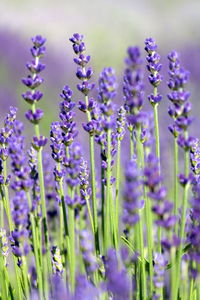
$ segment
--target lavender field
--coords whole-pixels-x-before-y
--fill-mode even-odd
[[[0,299],[57,300],[61,299],[78,300],[143,300],[147,299],[200,300],[200,156],[199,115],[200,45],[198,28],[200,7],[199,1],[171,1],[162,5],[157,1],[140,1],[134,10],[134,3],[128,0],[122,4],[118,1],[90,1],[73,3],[61,0],[59,5],[48,2],[14,1],[0,3],[2,15],[0,22],[0,100],[1,106],[0,125]]]

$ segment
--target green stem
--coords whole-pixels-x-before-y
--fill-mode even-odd
[[[48,271],[50,275],[52,272],[51,257],[50,250],[49,235],[47,221],[47,214],[45,196],[44,180],[43,173],[42,154],[42,149],[39,149],[38,154],[38,163],[39,181],[40,191],[41,195],[42,213],[42,217],[44,232],[45,243],[47,254],[47,259]]]
[[[40,188],[41,203],[42,209],[42,220],[44,232],[45,243],[47,254],[47,259],[48,271],[50,275],[52,272],[51,256],[50,251],[49,235],[47,221],[46,201],[45,193],[44,180],[43,166],[42,157],[42,148],[40,148],[37,153],[38,163],[39,184]],[[35,135],[36,133],[37,138],[40,138],[40,134],[39,125],[37,124],[34,125],[35,131]],[[36,110],[35,103],[33,103],[31,109],[32,107],[32,111],[34,114]]]
[[[111,129],[108,129],[107,134],[107,161],[106,180],[106,199],[105,218],[105,241],[104,243],[105,247],[105,251],[107,251],[111,244],[110,242],[111,242],[110,236],[111,234],[111,227],[110,220],[111,220],[110,216],[111,212],[110,201],[110,194],[111,186],[110,182],[111,178]]]
[[[96,253],[99,254],[100,252],[99,235],[98,216],[98,211],[96,195],[96,178],[95,161],[95,157],[94,152],[95,154],[94,147],[94,136],[92,135],[91,134],[89,138],[90,150],[90,165],[91,173],[92,193],[92,205],[93,217],[94,233],[95,245]],[[91,121],[92,117],[91,118],[91,114],[87,109],[87,118],[89,122]],[[85,96],[85,101],[87,108],[89,103],[88,96]]]
[[[179,166],[178,153],[178,149],[177,138],[174,138],[174,213],[177,217],[178,213],[178,201],[179,187],[178,178]],[[177,229],[178,223],[178,221],[175,226],[175,232],[177,235],[178,227]]]
[[[105,185],[103,181],[103,180],[105,177],[105,171],[103,167],[102,166],[103,158],[101,157],[101,224],[102,234],[103,243],[104,243],[105,229],[105,223],[104,219],[105,215]],[[103,150],[101,146],[101,156],[103,156],[102,155]],[[105,249],[105,245],[103,245],[104,247]]]
[[[187,211],[188,193],[189,188],[190,184],[188,182],[184,187],[183,197],[182,210],[182,214],[180,228],[180,241],[181,241],[178,249],[177,260],[176,279],[175,295],[175,299],[177,299],[178,295],[179,286],[180,282],[180,273],[181,261],[183,246],[183,241],[185,234],[186,213]],[[189,173],[189,151],[186,150],[185,153],[185,159],[184,157],[185,165],[185,176],[188,177]],[[185,133],[185,137],[186,139],[188,135],[186,131]]]
[[[129,130],[130,134],[130,159],[132,159],[134,154],[134,138],[133,140],[134,135],[133,132],[134,134],[133,128],[132,126]]]
[[[3,300],[7,300],[8,298],[8,289],[7,284],[8,284],[6,280],[5,281],[4,267],[5,269],[4,263],[5,265],[4,258],[1,253],[0,255],[0,277],[1,281],[0,279],[1,287],[1,299]]]
[[[59,226],[60,232],[60,245],[61,255],[63,258],[64,248],[64,232],[63,228],[64,220],[64,215],[62,205],[62,201],[61,199],[61,203],[59,205],[59,210],[60,222]],[[63,195],[64,197],[63,184],[63,178],[61,178],[59,182],[59,191],[60,197],[62,200]],[[57,167],[58,171],[61,171],[61,167],[60,163],[57,163]],[[63,262],[63,259],[62,260]]]
[[[92,203],[93,217],[94,235],[95,241],[95,245],[96,253],[100,254],[99,236],[98,221],[98,217],[96,193],[96,177],[95,166],[94,147],[94,136],[90,136],[90,156],[91,172],[92,190]]]
[[[142,214],[140,210],[139,212],[139,216],[140,218],[138,226],[139,230],[139,247],[141,258],[141,281],[142,291],[141,296],[142,294],[142,299],[146,299],[147,293],[146,295],[147,290],[146,281],[145,262],[144,249],[143,232],[143,227]]]
[[[70,251],[70,263],[71,261],[69,268],[70,266],[70,274],[71,288],[72,292],[74,292],[75,286],[75,221],[74,208],[70,206],[68,206],[68,213],[69,223],[68,222],[69,229],[69,233]],[[72,188],[71,193],[71,199],[75,198],[74,197],[74,192]]]
[[[14,300],[15,300],[14,295],[14,290],[12,286],[11,285],[11,284],[8,273],[7,267],[6,267],[4,263],[4,277],[3,277],[6,282],[7,282],[9,294],[11,296],[7,299]],[[6,298],[5,300],[7,300]]]
[[[190,282],[189,298],[189,300],[193,300],[194,298],[193,299],[194,285],[194,278],[192,278]]]
[[[115,206],[115,228],[116,234],[115,232],[116,238],[116,248],[118,248],[119,238],[118,240],[119,234],[119,194],[120,176],[120,170],[121,164],[120,166],[121,158],[121,142],[118,138],[117,147],[117,159],[116,176],[116,189]]]
[[[138,211],[139,217],[139,221],[137,227],[136,226],[137,230],[135,233],[139,237],[138,240],[138,244],[141,257],[141,277],[142,295],[142,299],[146,299],[146,294],[147,290],[146,285],[146,281],[145,262],[144,249],[144,245],[143,228],[144,228],[142,211],[140,210]],[[141,127],[139,126],[136,130],[136,139],[137,145],[136,143],[137,149],[137,157],[138,167],[141,171],[143,169],[144,165],[144,158],[143,147],[141,141],[140,142]],[[143,193],[144,197],[146,196],[144,192]]]
[[[22,275],[24,286],[24,291],[25,299],[29,300],[27,299],[31,298],[29,297],[30,293],[29,288],[29,284],[28,275],[26,261],[26,259],[23,255],[22,260],[22,264],[21,269]]]
[[[160,145],[159,130],[158,112],[158,104],[156,104],[153,106],[154,110],[154,122],[155,130],[156,146],[156,155],[158,159],[159,169],[159,173],[160,171]]]
[[[158,112],[158,105],[157,103],[153,106],[154,112],[154,123],[155,129],[156,147],[156,155],[158,159],[158,162],[159,174],[161,173],[160,162],[160,146],[159,129]],[[162,232],[161,227],[158,227],[157,230],[157,237],[158,241],[157,245],[158,249],[158,252],[161,253],[161,244]],[[157,95],[157,88],[154,88],[154,95]]]
[[[4,182],[3,187],[4,191],[1,190],[2,199],[8,220],[9,230],[11,233],[14,229],[14,225],[13,224],[11,212],[10,205],[9,196],[8,187],[5,183],[5,181],[7,177],[7,165],[6,161],[3,161],[3,166]],[[17,296],[19,300],[23,299],[22,298],[22,290],[20,281],[20,277],[17,263],[17,259],[13,254],[13,258],[14,264],[15,272],[17,287]]]
[[[3,185],[4,189],[5,209],[7,214],[8,222],[10,230],[11,231],[12,231],[14,227],[13,226],[12,216],[11,213],[9,197],[8,187],[5,183],[7,176],[7,165],[6,161],[3,161],[3,167],[4,179],[4,183]]]
[[[176,276],[176,249],[175,247],[171,247],[170,253],[171,261],[171,270],[170,274],[171,286],[171,298],[169,299],[176,299],[175,296],[175,292]]]
[[[3,199],[1,199],[0,202],[0,227],[3,228],[4,226],[4,208]]]
[[[40,266],[39,251],[40,245],[38,245],[38,241],[36,232],[37,228],[35,222],[35,220],[33,214],[31,210],[32,209],[30,193],[28,192],[27,191],[27,196],[30,213],[31,228],[32,230],[33,244],[35,260],[36,265],[37,281],[40,298],[41,299],[43,299],[43,287],[42,274]]]
[[[143,190],[145,205],[144,209],[146,222],[147,240],[148,250],[149,270],[149,282],[150,292],[149,294],[150,298],[152,297],[153,293],[153,286],[154,288],[153,281],[153,249],[154,245],[153,232],[153,225],[152,214],[151,203],[150,198],[146,195],[148,194],[146,185],[145,187],[144,185],[144,190]],[[141,145],[141,157],[142,167],[143,171],[145,167],[144,152],[144,147],[145,146]]]

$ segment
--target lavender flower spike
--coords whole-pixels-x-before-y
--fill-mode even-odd
[[[151,83],[154,88],[154,94],[149,95],[149,97],[148,97],[151,104],[154,105],[162,100],[162,96],[159,94],[157,94],[157,88],[160,84],[163,79],[162,74],[161,76],[159,72],[161,71],[162,66],[160,63],[160,55],[156,52],[157,48],[157,46],[154,39],[152,38],[147,38],[145,41],[145,49],[147,53],[146,59],[148,63],[147,66],[148,71],[150,72],[149,78],[149,82]]]
[[[45,50],[44,44],[46,40],[47,39],[43,38],[39,35],[36,36],[32,38],[33,45],[31,49],[30,50],[33,57],[33,61],[27,63],[26,66],[28,70],[31,74],[27,76],[28,77],[22,79],[22,83],[30,89],[30,91],[28,91],[22,94],[22,96],[26,102],[32,105],[34,104],[41,99],[42,95],[42,93],[35,89],[38,87],[42,84],[44,80],[38,75],[45,67],[45,65],[40,62],[40,58],[45,54]],[[31,117],[30,113],[27,113],[26,116],[29,121],[31,121],[32,117]],[[40,111],[40,118],[42,117]],[[36,111],[31,112],[34,114],[35,112]]]
[[[63,270],[62,259],[60,254],[60,250],[57,246],[53,246],[55,247],[52,247],[51,251],[52,255],[52,261],[54,273],[57,275],[62,276]]]
[[[107,257],[106,257],[104,262],[105,266],[105,274],[107,281],[106,285],[108,292],[112,293],[113,297],[113,299],[120,300],[129,299],[130,295],[130,282],[126,272],[125,268],[119,269],[117,258],[115,250],[111,248],[108,251]]]
[[[136,125],[140,119],[140,111],[143,105],[144,92],[143,91],[144,87],[143,78],[143,74],[141,68],[142,61],[141,56],[140,49],[137,47],[129,47],[127,51],[128,55],[128,56],[125,60],[126,66],[127,66],[124,72],[124,78],[123,87],[124,99],[125,101],[124,106],[127,112],[128,118],[128,127],[131,132],[133,129],[132,127]]]
[[[93,245],[92,236],[89,231],[85,230],[83,230],[80,234],[80,241],[83,258],[85,264],[86,272],[90,275],[94,273],[97,270],[98,266],[97,260],[95,255],[94,254],[94,250]]]
[[[6,230],[2,228],[0,228],[0,248],[1,254],[4,258],[5,264],[6,266],[6,257],[7,259],[9,249],[8,244],[8,239],[6,235]]]
[[[136,160],[131,160],[127,165],[125,170],[125,186],[123,194],[124,196],[123,210],[124,208],[123,217],[123,221],[125,225],[126,225],[128,229],[130,228],[139,221],[138,209],[142,208],[143,203],[140,199],[140,198],[142,194],[141,185],[142,183],[140,179],[140,174],[138,170]]]
[[[152,299],[159,299],[161,295],[159,293],[158,295],[158,290],[162,288],[163,288],[164,284],[165,275],[165,271],[167,264],[167,260],[165,259],[163,254],[155,253],[154,256],[154,285],[157,290],[155,294],[154,295],[155,298]]]

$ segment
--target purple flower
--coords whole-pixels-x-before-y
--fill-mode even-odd
[[[86,270],[89,276],[90,275],[92,274],[97,270],[98,266],[97,260],[95,255],[94,254],[94,247],[93,240],[92,236],[89,231],[85,230],[82,230],[80,234],[80,244],[83,258]]]
[[[159,73],[161,70],[162,66],[160,63],[160,55],[156,52],[157,48],[157,46],[154,39],[152,38],[147,38],[145,41],[145,49],[147,53],[147,55],[146,59],[148,63],[147,66],[148,71],[150,72],[149,79],[150,83],[152,84],[154,88],[157,88],[159,86],[163,79],[163,76]],[[154,105],[160,102],[162,98],[162,96],[161,95],[156,93],[157,94],[151,95],[149,96],[149,100],[152,105]]]
[[[30,103],[28,104],[33,104],[35,102],[39,101],[42,97],[43,96],[42,92],[38,91],[40,90],[35,90],[34,92],[30,91],[26,91],[26,92],[22,94],[22,96],[26,102]]]
[[[200,242],[200,221],[199,223],[200,215],[200,208],[199,210],[200,204],[200,192],[198,179],[198,175],[196,175],[196,177],[193,181],[193,197],[191,201],[191,205],[192,207],[190,213],[190,222],[187,234],[187,241],[190,245],[189,252],[188,250],[188,255],[190,260],[195,262],[198,263],[200,262],[200,246],[199,248]]]
[[[116,96],[116,91],[117,87],[116,78],[114,70],[110,67],[106,68],[105,67],[99,77],[99,102],[105,105],[110,105],[108,104],[112,103],[113,98]]]
[[[78,135],[78,133],[74,119],[75,113],[72,111],[75,106],[75,104],[72,100],[72,96],[73,94],[71,89],[66,84],[63,89],[61,94],[60,95],[63,100],[60,104],[60,112],[59,116],[61,121],[60,122],[60,127],[62,130],[63,139],[62,142],[66,145],[64,146],[68,146],[73,142],[74,138]]]
[[[122,105],[118,110],[117,118],[116,122],[117,138],[118,140],[122,141],[123,138],[125,134],[125,130],[126,118],[126,111],[124,107]]]
[[[52,258],[53,270],[56,275],[61,276],[62,276],[63,270],[62,259],[60,254],[60,250],[57,246],[53,246],[51,250]]]
[[[127,274],[125,268],[119,269],[116,253],[114,249],[109,249],[104,261],[105,267],[105,275],[107,280],[106,285],[107,291],[111,293],[113,295],[113,299],[118,300],[120,300],[129,299],[130,295],[130,282]]]
[[[22,259],[21,257],[28,254],[29,250],[28,243],[27,245],[26,239],[28,236],[28,232],[26,228],[28,225],[29,215],[28,217],[29,211],[28,205],[26,197],[26,193],[22,190],[23,191],[18,191],[13,199],[13,202],[12,215],[15,228],[11,233],[11,238],[10,236],[12,250],[13,254],[18,258],[18,264],[20,267],[22,263]]]
[[[68,185],[72,188],[77,186],[79,183],[80,166],[81,162],[82,152],[80,144],[76,143],[73,143],[69,148],[69,158],[65,158],[65,159],[63,163],[66,168],[66,173],[67,177],[66,181]]]
[[[33,43],[36,48],[41,48],[39,47],[43,46],[46,41],[47,40],[40,35],[37,35],[31,39]]]
[[[52,144],[50,145],[52,150],[52,155],[53,159],[57,162],[62,162],[64,157],[65,157],[65,148],[63,142],[63,133],[62,131],[60,122],[53,122],[51,125],[51,129],[50,133],[51,139]]]
[[[33,212],[37,208],[40,201],[40,191],[38,179],[37,162],[37,150],[36,150],[32,147],[31,147],[28,152],[29,159],[28,163],[30,168],[30,177],[33,183],[32,188],[32,208]],[[41,217],[40,213],[39,212],[39,217]]]
[[[99,290],[89,281],[85,275],[78,275],[76,278],[76,285],[75,294],[73,298],[72,296],[72,300],[77,300],[81,299],[86,300],[92,300],[98,298],[99,292]]]
[[[168,95],[168,99],[173,103],[174,107],[169,107],[168,113],[174,120],[174,125],[170,125],[170,130],[176,139],[181,132],[182,131],[186,131],[192,122],[193,119],[189,116],[191,109],[191,104],[188,100],[190,95],[189,91],[185,91],[184,86],[187,82],[189,78],[189,72],[182,68],[179,59],[179,55],[176,51],[172,51],[168,56],[169,62],[169,79],[168,86],[171,91]],[[179,146],[183,147],[182,146],[181,140],[183,141],[182,136],[178,142]],[[175,131],[172,130],[172,126],[175,128],[179,129]],[[187,147],[184,147],[185,151],[187,151]]]
[[[0,250],[1,254],[5,259],[5,266],[6,264],[6,259],[8,255],[9,252],[8,239],[6,235],[6,230],[2,228],[0,228]]]
[[[173,208],[173,204],[164,198],[166,198],[166,189],[162,184],[162,178],[159,172],[158,160],[153,154],[149,154],[146,160],[146,166],[144,170],[144,183],[149,189],[149,191],[148,196],[154,200],[154,202],[152,206],[152,210],[156,215],[156,219],[155,223],[159,226],[168,229],[172,228],[175,224],[177,220],[176,216],[172,215]]]
[[[35,136],[34,136],[32,141],[32,145],[36,151],[39,151],[40,148],[44,147],[47,143],[48,140],[47,139],[45,136],[40,136],[39,138]]]
[[[200,140],[196,138],[197,139],[194,139],[191,145],[190,150],[190,157],[191,169],[196,176],[198,176],[200,173]]]
[[[163,288],[164,284],[165,274],[165,270],[167,265],[167,261],[164,256],[164,255],[159,253],[155,253],[154,256],[154,276],[153,280],[155,288],[158,289]],[[156,295],[158,298],[159,300],[160,295]]]
[[[136,160],[131,160],[127,165],[125,169],[125,185],[123,193],[124,198],[123,207],[123,220],[124,224],[128,227],[132,226],[139,221],[138,209],[142,208],[143,202],[141,199],[142,191],[142,182],[141,182],[139,170],[138,171]]]
[[[93,72],[91,67],[87,68],[87,64],[88,64],[90,60],[90,56],[86,55],[85,54],[85,44],[83,41],[83,35],[76,33],[69,40],[72,42],[74,51],[77,56],[78,57],[74,58],[74,62],[78,65],[76,74],[77,78],[81,80],[83,82],[82,83],[77,85],[77,89],[81,92],[86,96],[88,96],[90,92],[94,87],[95,86],[93,83],[89,83],[90,77],[91,79]]]
[[[42,84],[44,80],[40,77],[37,74],[33,79],[31,75],[28,75],[27,78],[23,78],[22,81],[22,83],[32,90],[33,90],[38,87]]]
[[[40,62],[40,58],[44,55],[45,51],[45,47],[43,46],[46,40],[46,39],[39,35],[36,36],[32,38],[33,45],[31,49],[31,53],[34,59],[33,61],[27,63],[26,66],[27,68],[30,73],[27,77],[22,79],[22,83],[27,87],[31,89],[22,94],[22,96],[26,102],[32,105],[38,101],[42,98],[42,94],[39,90],[34,90],[41,85],[43,83],[44,79],[37,75],[45,69],[45,65]],[[34,124],[38,124],[41,119],[43,115],[42,111],[38,109],[36,111],[32,106],[30,110],[26,113],[26,117],[30,122]]]
[[[43,115],[43,111],[40,109],[36,109],[36,110],[34,113],[32,110],[28,110],[25,115],[27,119],[28,120],[32,123],[35,124],[39,124],[39,121],[42,119]]]
[[[29,190],[32,184],[32,182],[29,176],[30,170],[29,166],[28,168],[25,152],[25,139],[23,135],[22,134],[23,129],[23,124],[20,122],[16,120],[14,124],[13,131],[13,136],[10,138],[9,143],[9,152],[11,159],[11,169],[15,176],[15,178],[11,185],[12,188],[16,191],[24,190],[27,191]]]
[[[80,183],[79,182],[80,186],[81,203],[84,204],[88,201],[89,201],[91,194],[91,190],[89,182],[89,171],[88,166],[86,161],[82,158],[81,161],[79,177]]]

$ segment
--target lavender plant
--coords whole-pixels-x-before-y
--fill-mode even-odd
[[[105,66],[98,79],[98,88],[92,99],[90,96],[96,85],[90,81],[94,72],[88,66],[90,59],[86,52],[82,34],[75,33],[70,39],[76,56],[74,60],[77,66],[76,76],[81,82],[76,86],[85,99],[78,102],[69,86],[65,84],[60,95],[62,100],[59,106],[59,118],[50,124],[50,147],[46,147],[48,154],[42,150],[49,140],[40,134],[41,119],[45,113],[35,105],[42,99],[43,93],[37,88],[44,82],[39,73],[46,68],[41,60],[46,50],[44,46],[46,39],[39,35],[33,38],[31,52],[33,60],[26,65],[30,74],[21,80],[28,89],[21,97],[31,106],[25,115],[28,121],[33,124],[35,133],[30,144],[26,138],[25,125],[16,119],[17,109],[11,106],[0,133],[0,296],[1,300],[14,299],[59,299],[63,298],[72,300],[105,299],[122,300],[137,299],[170,299],[174,300],[185,299],[193,300],[200,299],[200,238],[199,234],[200,200],[200,146],[199,137],[193,138],[189,134],[191,104],[189,100],[190,93],[184,89],[190,74],[181,66],[178,53],[174,50],[168,55],[169,63],[169,81],[165,82],[161,74],[160,56],[157,52],[157,46],[152,38],[146,40],[148,78],[153,88],[153,93],[148,96],[154,112],[144,110],[145,92],[144,79],[147,75],[143,70],[143,54],[138,47],[129,47],[122,85],[117,79],[113,68]],[[162,157],[160,151],[158,104],[166,95],[173,104],[167,110],[174,123],[168,127],[174,137],[174,165],[171,171],[174,177],[172,199],[168,201],[166,185],[169,184],[162,171]],[[89,155],[84,153],[85,145],[80,144],[79,137],[83,128],[89,135]],[[87,120],[83,122],[82,129],[76,126],[76,112],[77,108],[86,114]],[[158,87],[161,82],[170,88],[169,94],[161,96],[158,92]],[[123,99],[116,102],[119,87],[123,85]],[[184,159],[184,171],[181,167],[181,148]]]

